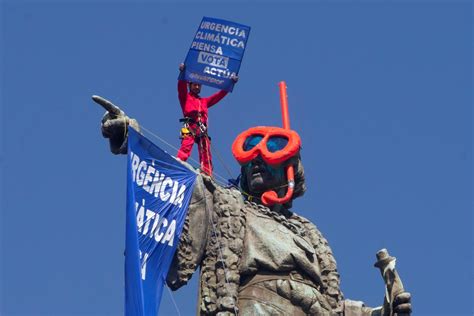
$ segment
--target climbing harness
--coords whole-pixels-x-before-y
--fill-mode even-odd
[[[185,118],[179,119],[179,122],[183,123],[183,124],[180,130],[180,139],[183,139],[184,137],[191,136],[196,139],[196,143],[198,141],[197,138],[204,137],[209,137],[207,134],[207,125],[200,120],[200,119],[197,121],[189,117],[183,117]],[[195,125],[194,127],[192,126]]]
[[[182,139],[188,136],[190,136],[194,137],[195,134],[190,127],[190,123],[194,122],[195,121],[188,117],[183,117],[185,118],[179,119],[179,122],[183,123],[183,124],[180,130],[180,139]]]

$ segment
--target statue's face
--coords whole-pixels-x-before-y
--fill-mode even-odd
[[[267,164],[258,156],[258,157],[245,166],[244,170],[247,181],[247,185],[249,189],[249,193],[253,195],[257,195],[269,190],[275,190],[280,187],[286,183],[285,176],[283,171],[283,167],[275,168],[272,167]]]

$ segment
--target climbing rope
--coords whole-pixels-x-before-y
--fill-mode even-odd
[[[154,133],[140,124],[140,128],[166,145],[171,148],[179,152],[179,148],[176,147],[171,144],[164,139]],[[212,173],[215,175],[214,180],[218,183],[224,186],[228,185],[227,184],[227,179],[217,173]],[[200,162],[190,156],[187,162],[189,161],[193,162],[192,166],[197,169],[200,165]],[[220,177],[220,180],[216,179]]]
[[[251,201],[255,200],[255,199],[259,200],[260,198],[259,196],[255,196],[245,191],[239,186],[228,182],[228,179],[216,172],[213,172],[213,180],[222,186],[227,187],[232,187],[240,191],[244,196]],[[154,137],[161,142],[174,150],[179,151],[179,149],[168,142],[164,139],[145,127],[140,124],[140,128],[147,132],[149,134]],[[217,153],[218,160],[228,172],[232,179],[232,175],[230,169],[224,162],[222,158],[214,146],[210,142],[210,148],[212,145],[212,150]],[[187,161],[191,161],[195,164],[192,164],[194,168],[200,168],[200,162],[190,156]],[[288,187],[288,184],[284,184],[276,187],[270,188],[268,189],[272,190],[276,190],[281,188]]]
[[[177,312],[177,315],[180,316],[181,316],[181,314],[179,310],[178,306],[174,298],[174,296],[169,287],[165,284],[165,286],[167,289],[171,299]]]
[[[217,229],[213,220],[213,217],[211,212],[209,211],[206,197],[204,194],[204,199],[206,211],[207,214],[210,214],[209,219],[209,223],[213,232],[211,235],[215,240],[218,246],[219,252],[219,259],[222,264],[224,272],[225,282],[225,286],[228,293],[229,291],[229,287],[228,287],[230,283],[228,279],[228,270],[224,260],[222,246],[219,239],[217,238],[218,234],[217,233]],[[238,315],[238,310],[234,303],[234,311],[236,316]],[[202,186],[201,189],[205,192],[206,192]],[[202,185],[200,181],[201,187]]]
[[[224,168],[227,172],[230,178],[232,178],[232,174],[229,167],[226,165],[220,154],[220,153],[217,149],[217,147],[212,145],[212,143],[210,143],[210,147],[211,149],[216,155],[219,161]]]

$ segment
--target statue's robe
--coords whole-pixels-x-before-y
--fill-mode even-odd
[[[293,315],[375,315],[378,311],[363,306],[361,302],[345,300],[339,288],[339,276],[332,252],[327,242],[316,227],[306,219],[289,211],[284,214],[275,213],[263,205],[245,202],[239,190],[223,188],[206,180],[206,186],[201,176],[198,176],[188,214],[178,248],[169,273],[167,282],[172,289],[176,289],[187,283],[198,266],[200,266],[200,290],[198,314],[205,315]]]

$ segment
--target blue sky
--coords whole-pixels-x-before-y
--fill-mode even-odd
[[[311,2],[267,1],[226,2],[88,1],[25,1],[3,0],[0,4],[1,107],[0,162],[1,240],[0,315],[122,315],[124,302],[125,158],[111,155],[106,140],[101,137],[98,124],[104,111],[89,99],[92,94],[104,96],[122,107],[129,115],[174,146],[178,146],[180,110],[176,91],[177,65],[183,61],[202,16],[226,19],[253,27],[235,91],[210,111],[209,128],[214,141],[216,172],[226,178],[230,176],[217,158],[218,154],[235,177],[239,169],[229,150],[233,140],[241,131],[256,125],[280,125],[278,81],[287,81],[291,123],[302,139],[302,156],[307,178],[308,192],[294,203],[294,211],[314,221],[329,241],[337,260],[345,297],[365,301],[370,307],[382,304],[385,284],[374,266],[376,252],[385,246],[397,260],[397,267],[407,290],[412,293],[415,315],[472,315],[473,294],[472,175],[472,5],[470,1],[319,1]],[[190,285],[172,294],[182,316],[195,313],[197,273]],[[164,292],[161,315],[177,315],[169,293]],[[177,151],[150,137],[173,155]],[[204,88],[203,96],[215,90]]]

